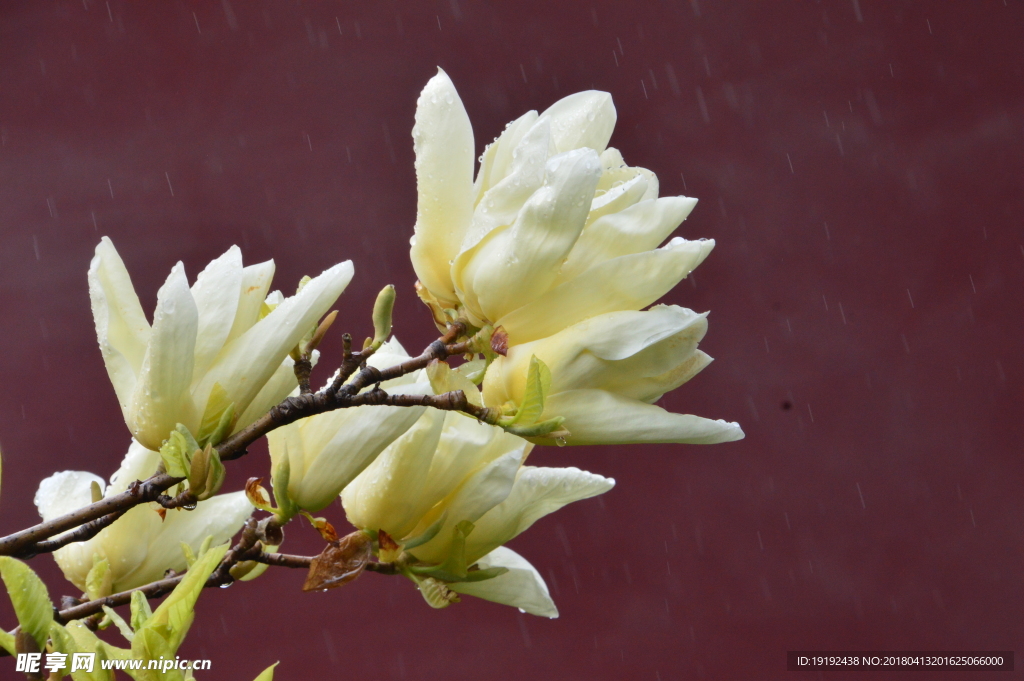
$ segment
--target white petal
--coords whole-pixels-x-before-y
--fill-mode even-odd
[[[568,152],[551,158],[547,161],[545,185],[530,197],[519,214],[514,225],[504,229],[495,229],[475,247],[475,252],[462,271],[462,287],[473,290],[479,301],[479,307],[486,319],[493,321],[535,299],[549,288],[557,276],[559,267],[572,248],[583,227],[600,170],[598,158],[591,149]]]
[[[558,611],[550,595],[546,584],[540,574],[525,558],[505,547],[498,547],[478,561],[480,568],[504,567],[509,571],[492,579],[476,582],[464,582],[451,584],[450,588],[455,592],[518,608],[529,614],[551,618],[558,618]]]
[[[110,496],[126,491],[129,485],[135,481],[144,481],[155,473],[161,459],[158,451],[154,451],[146,448],[138,442],[133,440],[117,471],[110,477],[110,484],[106,490],[105,496]]]
[[[258,321],[261,307],[267,295],[275,270],[275,265],[273,259],[261,263],[243,268],[238,306],[233,323],[226,342],[233,340],[249,329]]]
[[[91,473],[78,471],[62,471],[45,478],[40,484],[34,498],[34,502],[44,522],[75,511],[92,503],[91,488],[93,482],[97,483],[102,492],[107,484],[102,478]]]
[[[237,419],[233,431],[237,432],[251,424],[297,389],[298,383],[294,371],[294,361],[287,356]],[[314,357],[318,357],[320,352],[314,351]]]
[[[390,444],[412,426],[424,412],[425,407],[364,406],[329,412],[300,421],[301,453],[289,453],[291,466],[289,488],[290,497],[303,509],[315,512],[325,507]],[[268,436],[272,454],[279,457],[284,445],[283,436],[278,433],[291,427],[270,432]],[[404,389],[419,390],[425,387],[415,384]],[[289,449],[294,449],[294,444],[289,444]]]
[[[413,265],[420,282],[441,299],[452,301],[455,296],[449,273],[450,263],[456,256],[473,212],[473,174],[475,151],[472,127],[462,102],[449,77],[439,68],[438,74],[427,83],[418,100],[413,133],[418,193],[417,216],[411,251]]]
[[[625,310],[640,310],[661,298],[704,259],[714,246],[714,241],[689,241],[674,239],[661,249],[616,257],[594,265],[575,278],[553,288],[534,301],[497,320],[508,333],[510,345],[520,344],[553,335],[572,325],[598,315]]]
[[[300,340],[332,306],[350,281],[354,272],[351,262],[347,261],[329,269],[310,281],[294,296],[287,299],[247,331],[226,346],[194,391],[197,404],[204,405],[215,383],[220,383],[236,406],[236,410],[243,412],[280,367],[284,359]]]
[[[466,549],[467,561],[472,561],[515,537],[530,527],[534,522],[572,502],[592,497],[610,490],[615,484],[615,480],[574,468],[540,468],[524,466],[519,471],[511,491],[503,502],[481,517],[467,540]]]
[[[449,552],[455,526],[462,521],[476,522],[479,518],[507,498],[514,484],[516,473],[522,461],[522,451],[514,450],[496,459],[465,480],[452,497],[446,508],[448,515],[443,526],[434,539],[412,550],[413,554],[422,561],[429,563],[441,563]],[[435,519],[428,517],[423,522],[424,527],[417,529],[424,529]],[[476,534],[474,529],[470,539]]]
[[[507,177],[514,158],[514,154],[522,138],[534,125],[538,118],[537,111],[531,110],[508,124],[505,129],[496,141],[486,146],[474,185],[474,193],[478,204],[483,195],[492,187]]]
[[[148,550],[142,563],[133,571],[119,577],[114,586],[115,591],[127,590],[161,578],[167,569],[182,570],[186,565],[181,543],[187,544],[196,552],[207,536],[213,536],[212,545],[217,546],[229,540],[242,526],[253,510],[244,492],[219,495],[199,503],[196,509],[191,511],[179,509],[169,510],[159,529],[148,536]],[[150,513],[157,514],[147,508]]]
[[[437,500],[424,506],[421,484],[428,473],[440,438],[445,419],[445,413],[431,409],[424,412],[417,422],[391,444],[342,491],[342,503],[349,521],[357,527],[372,530],[383,529],[397,539],[401,539],[414,529],[420,519]]]
[[[150,328],[124,264],[109,238],[103,237],[90,264],[88,276],[90,298],[99,344],[109,376],[126,420],[128,416],[130,397],[149,342]]]
[[[242,282],[242,256],[237,246],[232,246],[223,255],[209,263],[199,275],[191,290],[198,312],[198,328],[195,350],[194,376],[202,376],[225,344],[236,316]]]
[[[566,417],[564,426],[571,434],[566,443],[573,445],[596,444],[671,443],[709,444],[740,440],[745,436],[739,425],[721,420],[713,420],[686,414],[675,414],[656,406],[601,390],[574,390],[552,395],[546,401],[543,419],[557,415]]]
[[[585,147],[595,150],[599,154],[605,150],[612,134],[616,120],[616,113],[610,93],[597,91],[585,91],[570,95],[558,101],[541,114],[541,118],[551,117],[555,145],[558,152],[562,152]]]
[[[637,203],[619,211],[607,214],[587,225],[562,268],[561,280],[567,280],[577,276],[593,265],[617,257],[651,250],[658,247],[681,223],[692,211],[698,200],[685,197],[666,197],[659,199]]]
[[[158,449],[178,422],[194,430],[194,409],[189,390],[193,375],[194,353],[198,323],[198,312],[185,276],[183,265],[179,261],[159,291],[150,341],[131,400],[130,423],[134,437],[149,449]]]

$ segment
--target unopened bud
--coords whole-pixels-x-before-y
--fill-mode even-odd
[[[373,343],[378,347],[386,341],[391,334],[392,326],[392,316],[396,295],[394,285],[388,285],[381,290],[376,299],[373,311],[374,336]]]

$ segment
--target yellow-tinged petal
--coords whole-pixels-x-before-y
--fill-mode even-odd
[[[536,300],[514,311],[497,321],[505,330],[512,345],[525,343],[556,334],[568,326],[606,313],[642,309],[663,296],[700,264],[714,246],[714,241],[686,241],[682,239],[674,239],[660,249],[615,257],[594,265],[581,274],[550,290]]]
[[[227,340],[236,316],[242,283],[242,257],[240,249],[233,245],[222,255],[209,263],[199,275],[190,290],[198,312],[198,328],[195,347],[194,375],[202,376],[214,360]]]
[[[692,415],[671,413],[656,406],[601,390],[581,389],[554,394],[547,399],[545,419],[549,414],[566,417],[563,427],[571,433],[566,443],[573,445],[598,444],[666,443],[710,444],[740,440],[745,435],[737,423],[708,419]]]
[[[126,421],[128,417],[131,395],[146,352],[151,330],[124,264],[109,238],[103,237],[90,264],[88,279],[91,304],[100,348],[110,378]]]
[[[156,450],[179,422],[192,429],[198,427],[196,410],[190,392],[193,374],[194,357],[198,327],[198,310],[186,280],[183,264],[178,262],[159,291],[150,341],[130,401],[129,423],[133,436],[147,448]]]
[[[460,582],[448,585],[450,589],[458,593],[518,608],[525,613],[550,618],[558,618],[558,611],[549,593],[546,583],[535,568],[524,558],[507,547],[498,547],[478,560],[479,569],[504,568],[509,571],[494,578],[476,582]]]
[[[472,217],[474,200],[473,177],[475,151],[472,127],[461,100],[447,74],[439,68],[438,74],[427,83],[418,100],[413,134],[418,192],[417,217],[411,251],[412,263],[420,282],[443,302],[455,301],[455,295],[449,272],[451,262],[457,254]]]
[[[523,466],[517,473],[514,485],[505,499],[475,521],[475,528],[466,541],[466,563],[471,563],[509,541],[527,529],[540,518],[556,511],[569,503],[599,495],[611,489],[615,485],[615,480],[574,468],[542,468]]]

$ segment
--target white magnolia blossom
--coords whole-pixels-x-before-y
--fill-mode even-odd
[[[589,91],[569,95],[540,114],[532,110],[509,124],[497,140],[486,147],[474,182],[474,138],[470,121],[450,79],[441,71],[427,83],[419,99],[413,132],[419,199],[411,258],[426,300],[434,309],[453,308],[477,325],[503,326],[511,346],[549,336],[570,325],[607,312],[641,309],[655,302],[702,262],[715,244],[710,240],[688,241],[677,237],[658,248],[694,208],[697,200],[685,197],[658,197],[658,180],[649,170],[625,166],[620,152],[607,146],[617,117],[609,93]]]
[[[378,406],[374,405],[335,410],[303,419],[270,432],[267,437],[273,465],[275,484],[280,484],[284,474],[283,465],[287,466],[287,497],[301,509],[312,512],[323,509],[336,499],[341,490],[366,468],[383,450],[421,418],[427,408],[419,406],[410,407]],[[422,371],[382,383],[382,387],[392,394],[431,394],[430,385]],[[383,370],[410,358],[396,338],[386,343],[369,359],[368,364]]]
[[[408,543],[411,555],[427,564],[441,564],[450,556],[455,529],[463,520],[475,524],[465,543],[466,565],[508,568],[508,572],[495,578],[473,583],[459,582],[448,585],[454,591],[514,606],[532,614],[554,617],[558,614],[542,578],[526,560],[502,546],[541,518],[567,504],[607,492],[615,481],[573,468],[540,468],[521,466],[532,446],[522,439],[458,413],[443,413],[429,409],[409,431],[395,442],[341,493],[348,520],[361,529],[386,531],[401,547]],[[416,540],[439,526],[431,540],[418,545]]]
[[[525,395],[531,359],[535,356],[550,369],[551,382],[539,421],[562,415],[570,444],[607,444],[664,442],[706,444],[742,439],[743,433],[738,424],[667,412],[652,403],[690,379],[713,360],[696,347],[707,331],[706,316],[681,307],[658,305],[646,311],[623,311],[604,314],[576,324],[552,336],[509,348],[507,356],[495,359],[484,378],[483,394],[486,405],[499,407],[506,403],[521,404]]]
[[[199,502],[195,510],[171,509],[161,518],[159,505],[154,502],[133,507],[111,525],[87,541],[71,543],[53,553],[54,558],[68,580],[84,591],[88,591],[87,578],[94,565],[105,559],[108,565],[91,597],[98,597],[138,587],[162,578],[167,569],[183,571],[187,562],[180,544],[185,543],[195,552],[209,535],[214,545],[227,541],[239,530],[253,510],[243,491],[218,496]],[[132,482],[147,479],[156,471],[161,455],[133,441],[119,469],[111,478],[109,485],[100,477],[88,472],[74,471],[59,472],[42,481],[35,496],[35,503],[43,520],[48,521],[93,503],[93,484],[105,498],[124,492]]]
[[[181,261],[175,265],[159,293],[152,326],[147,320],[124,264],[109,238],[103,237],[89,268],[89,289],[100,348],[126,422],[134,438],[149,449],[158,449],[176,424],[182,423],[200,440],[202,430],[210,430],[226,405],[234,404],[234,431],[249,424],[290,393],[297,385],[288,354],[330,308],[348,284],[354,271],[350,260],[334,266],[306,284],[296,295],[283,300],[279,293],[268,301],[280,303],[266,316],[260,317],[274,271],[273,260],[243,268],[240,250],[234,246],[204,269],[190,289]]]

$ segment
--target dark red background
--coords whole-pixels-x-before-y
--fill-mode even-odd
[[[71,0],[0,9],[0,429],[5,464],[0,529],[9,532],[36,521],[31,499],[41,477],[70,467],[110,475],[127,447],[127,436],[95,342],[84,272],[100,235],[114,238],[148,311],[169,268],[180,258],[191,275],[235,242],[250,263],[274,257],[282,289],[344,258],[356,261],[356,277],[341,301],[340,329],[366,336],[373,293],[392,281],[400,290],[396,333],[413,350],[432,339],[428,314],[414,299],[407,247],[416,208],[410,132],[417,93],[439,64],[452,76],[470,113],[481,150],[515,116],[583,88],[610,90],[620,113],[613,146],[660,176],[663,195],[686,193],[702,200],[679,234],[718,240],[713,256],[667,300],[713,313],[704,348],[718,361],[663,402],[673,409],[742,422],[747,440],[728,445],[543,449],[534,458],[548,465],[577,465],[618,479],[613,492],[550,516],[513,543],[546,577],[563,616],[552,622],[472,599],[435,613],[404,580],[368,575],[340,591],[302,595],[300,573],[277,569],[259,581],[205,594],[185,654],[213,658],[213,678],[248,680],[279,659],[279,678],[462,679],[785,679],[785,652],[794,649],[1015,649],[1022,653],[1023,510],[1021,501],[1024,105],[1024,9],[1018,0],[934,3],[872,1],[494,3],[141,2]],[[231,486],[268,469],[261,450],[231,468]],[[299,524],[289,529],[289,551],[316,552],[319,538]],[[46,556],[33,561],[56,595],[72,591]],[[913,678],[965,678],[963,673],[924,673]],[[861,673],[826,673],[807,678],[861,678]],[[7,602],[0,606],[3,627],[14,626]]]

